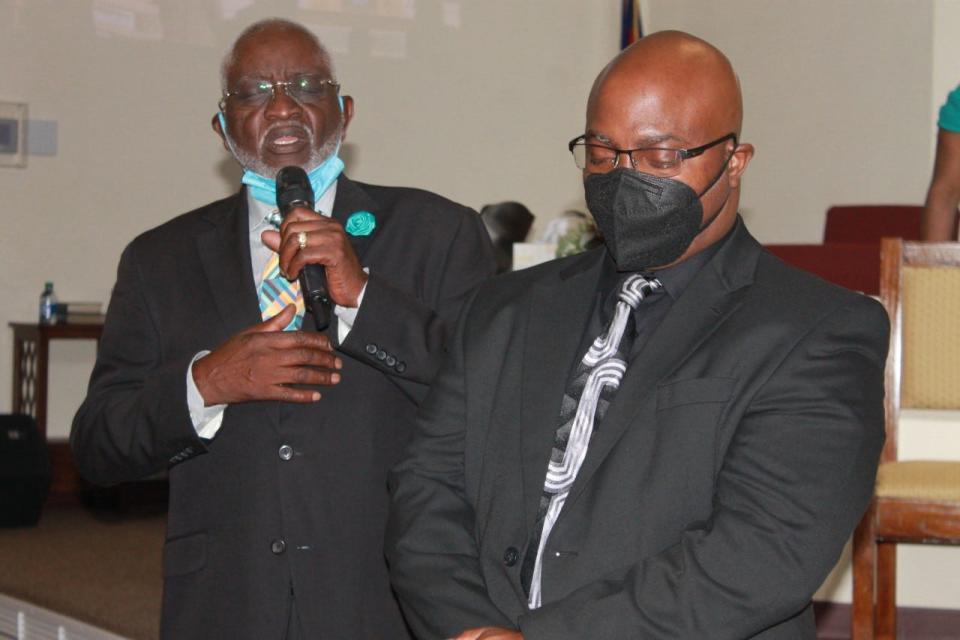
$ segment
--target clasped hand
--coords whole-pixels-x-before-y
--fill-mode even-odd
[[[295,305],[288,305],[279,314],[232,337],[215,350],[194,362],[191,373],[206,406],[262,400],[274,400],[303,403],[316,402],[322,395],[314,389],[300,389],[289,385],[331,385],[339,383],[342,360],[334,354],[329,338],[321,333],[305,331],[282,331],[293,320],[296,310]]]

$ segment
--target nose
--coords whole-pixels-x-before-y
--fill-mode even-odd
[[[295,115],[299,115],[302,111],[301,105],[287,93],[285,86],[281,85],[279,86],[275,85],[271,96],[264,108],[264,113],[268,118],[285,119],[289,119]]]

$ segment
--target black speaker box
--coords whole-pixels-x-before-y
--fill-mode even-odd
[[[34,419],[27,415],[0,415],[0,527],[34,526],[39,520],[43,504],[49,491],[52,472],[46,442],[40,437]]]

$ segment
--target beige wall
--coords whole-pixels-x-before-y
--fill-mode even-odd
[[[276,12],[316,25],[333,46],[344,91],[356,97],[359,109],[344,152],[350,175],[363,180],[428,187],[475,207],[505,199],[523,200],[538,216],[538,224],[568,207],[583,207],[578,178],[563,146],[583,125],[583,104],[593,76],[617,49],[618,0],[421,0],[413,20],[281,9],[294,3],[260,1],[232,17],[223,13],[246,0],[101,0],[48,3],[0,0],[0,99],[29,102],[31,117],[59,122],[59,155],[30,158],[27,170],[0,169],[0,282],[5,299],[0,321],[32,320],[43,280],[53,280],[61,299],[107,301],[120,251],[135,234],[234,189],[238,174],[208,127],[218,97],[218,63],[223,51],[243,24]],[[744,215],[760,240],[771,242],[817,242],[825,210],[831,203],[922,202],[930,171],[934,131],[931,119],[951,86],[960,79],[959,3],[954,0],[643,0],[646,29],[681,28],[711,40],[730,55],[743,81],[746,114],[744,137],[758,148],[745,182]],[[901,603],[918,606],[960,607],[954,576],[960,575],[960,553],[948,548],[902,553]],[[66,438],[72,414],[82,398],[93,357],[92,345],[57,343],[52,350],[50,429],[52,437]],[[0,334],[0,411],[9,411],[11,340],[5,325]],[[960,443],[941,444],[943,430],[927,428],[906,446],[960,454]],[[850,599],[842,564],[820,595],[842,601]],[[337,0],[306,0],[303,5],[348,5]]]
[[[755,234],[765,242],[817,242],[822,238],[823,216],[829,205],[851,203],[921,203],[929,177],[931,65],[931,3],[879,0],[645,0],[651,29],[677,28],[695,33],[718,45],[730,57],[741,78],[745,112],[743,139],[756,145],[756,154],[747,172],[742,203],[743,214]]]

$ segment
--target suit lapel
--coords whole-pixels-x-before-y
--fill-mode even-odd
[[[664,318],[627,371],[598,431],[594,435],[583,464],[572,487],[560,519],[572,510],[568,507],[579,497],[588,482],[626,430],[633,425],[640,407],[655,396],[658,383],[674,371],[711,336],[740,305],[747,286],[751,283],[760,248],[739,220],[732,236],[708,264],[704,266]],[[641,425],[645,430],[642,442],[652,443],[655,435],[653,425]]]
[[[213,300],[227,337],[231,336],[245,328],[260,321],[259,303],[252,282],[252,271],[249,247],[248,215],[244,191],[242,190],[233,198],[225,202],[223,207],[210,212],[205,218],[211,223],[211,228],[198,236],[196,240],[200,258]]]
[[[537,512],[560,410],[570,367],[578,355],[576,351],[593,307],[604,251],[595,251],[559,274],[534,286],[529,301],[523,366],[521,399],[522,457],[525,514],[528,531],[532,528]]]
[[[350,216],[359,211],[367,211],[374,215],[377,226],[371,234],[366,236],[355,236],[348,233],[347,236],[361,264],[365,264],[364,259],[370,246],[383,233],[383,227],[389,222],[385,212],[362,187],[342,174],[337,182],[337,190],[332,213],[332,217],[337,220],[345,227]]]

